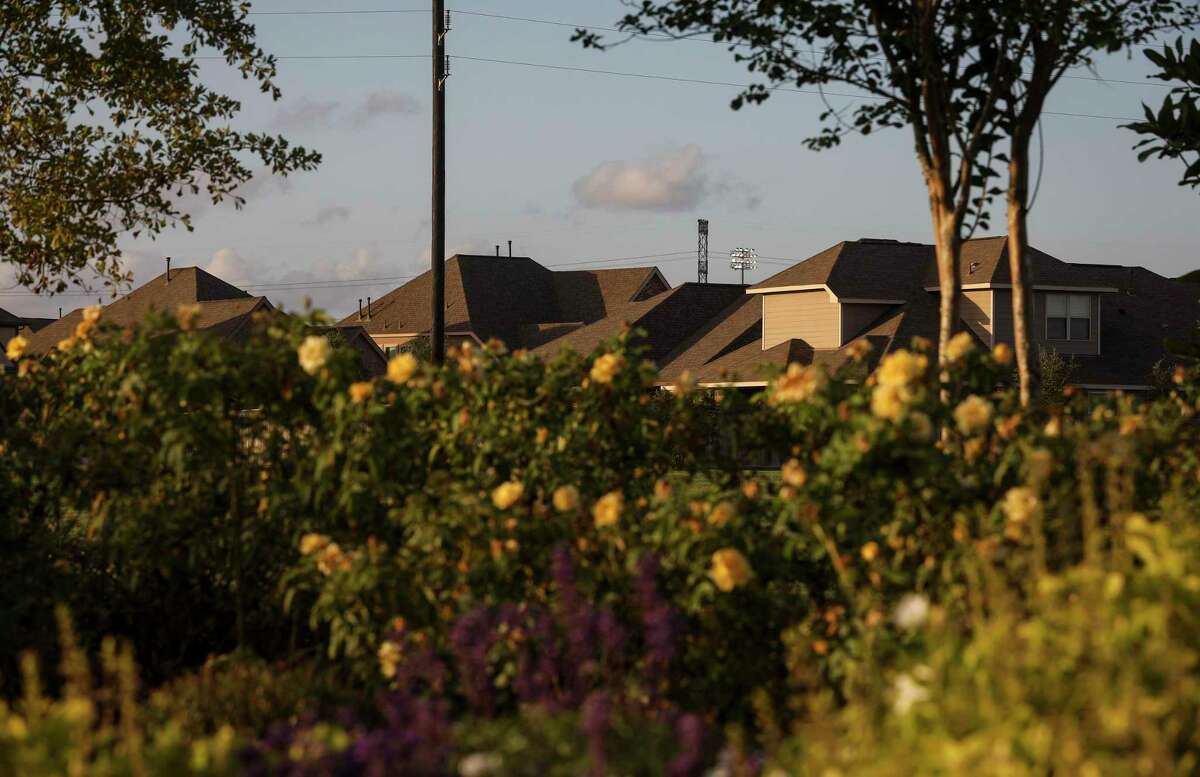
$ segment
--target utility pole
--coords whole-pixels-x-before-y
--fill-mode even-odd
[[[431,353],[434,363],[440,365],[445,361],[445,139],[445,89],[449,71],[448,59],[445,54],[445,37],[450,27],[449,15],[444,11],[444,0],[432,0],[432,137],[432,243],[431,247],[432,297]]]

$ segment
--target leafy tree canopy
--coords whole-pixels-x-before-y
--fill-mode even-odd
[[[246,21],[249,4],[235,0],[23,0],[0,5],[0,261],[15,266],[19,283],[38,291],[60,291],[95,274],[111,284],[129,280],[116,247],[121,236],[155,235],[178,223],[191,230],[190,216],[179,209],[179,198],[188,195],[243,204],[235,190],[261,167],[280,175],[317,166],[319,154],[291,145],[282,137],[234,131],[229,124],[242,108],[238,100],[211,90],[201,82],[198,63],[201,53],[218,56],[273,99],[278,99],[274,59],[255,44],[255,28]]]
[[[1172,45],[1164,45],[1161,50],[1147,49],[1144,54],[1159,69],[1152,77],[1180,84],[1165,97],[1161,106],[1156,110],[1143,104],[1145,120],[1124,126],[1146,136],[1134,146],[1141,149],[1138,156],[1140,162],[1152,158],[1181,160],[1185,168],[1180,181],[1181,186],[1200,187],[1200,40],[1193,40],[1186,48],[1181,37]]]

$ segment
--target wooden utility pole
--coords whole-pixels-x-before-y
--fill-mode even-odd
[[[445,119],[445,94],[446,80],[449,75],[445,53],[445,37],[448,27],[443,0],[432,0],[432,7],[432,136],[432,244],[431,248],[432,300],[431,353],[435,364],[442,364],[445,359]]]

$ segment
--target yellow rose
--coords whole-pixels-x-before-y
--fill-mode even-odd
[[[737,513],[736,507],[730,501],[722,501],[715,506],[709,511],[708,518],[708,522],[712,525],[718,527],[724,526],[736,517]]]
[[[82,313],[83,321],[93,325],[99,321],[102,315],[102,309],[100,305],[96,305],[85,308]]]
[[[318,554],[317,567],[320,572],[327,576],[340,571],[349,571],[352,567],[351,559],[345,554],[337,543],[329,543]]]
[[[872,414],[878,418],[897,422],[905,412],[907,401],[911,394],[905,387],[881,383],[872,390],[871,407]]]
[[[1041,502],[1036,492],[1028,487],[1020,486],[1009,489],[1002,505],[1002,509],[1009,521],[1015,524],[1024,524],[1039,513],[1041,509]]]
[[[772,404],[807,401],[811,399],[821,391],[828,383],[828,378],[823,368],[816,365],[805,367],[798,363],[792,362],[788,367],[786,373],[775,381],[770,398]]]
[[[607,353],[598,357],[593,364],[589,374],[592,381],[601,384],[611,384],[616,375],[620,373],[625,365],[624,357],[616,354]]]
[[[418,360],[410,353],[402,353],[389,360],[387,367],[387,379],[392,382],[398,384],[405,384],[415,373],[419,366]]]
[[[315,375],[325,366],[332,352],[332,348],[328,339],[323,336],[307,336],[298,349],[298,360],[302,369],[309,375]]]
[[[1006,366],[1012,362],[1013,358],[1013,352],[1011,347],[1005,343],[1002,342],[993,347],[992,353],[993,357],[998,364]]]
[[[847,346],[846,350],[851,359],[857,362],[861,361],[867,358],[873,349],[872,343],[864,338],[860,338],[852,342]]]
[[[798,459],[793,458],[785,462],[781,469],[781,476],[783,481],[787,484],[798,488],[803,486],[807,480],[807,474],[804,468]]]
[[[596,528],[603,528],[615,525],[620,521],[624,507],[624,501],[623,494],[619,491],[613,491],[601,497],[595,504],[592,512]]]
[[[57,350],[61,352],[66,352],[72,349],[76,343],[76,339],[72,337],[60,339],[56,345]]]
[[[374,386],[372,382],[367,381],[352,383],[349,388],[349,394],[353,403],[360,403],[364,402],[371,397],[374,391]]]
[[[921,378],[928,367],[928,358],[924,355],[919,355],[902,349],[892,353],[885,357],[876,373],[877,382],[881,385],[900,387],[904,387]]]
[[[729,548],[716,551],[713,555],[709,575],[719,589],[724,592],[728,592],[749,581],[753,577],[753,572],[748,561],[738,550]]]
[[[572,485],[565,485],[557,488],[552,495],[552,501],[553,505],[557,511],[564,513],[576,510],[579,504],[580,496],[578,489]]]
[[[992,417],[993,407],[990,402],[976,395],[971,395],[955,408],[953,415],[959,430],[965,435],[971,435],[986,429]]]
[[[953,336],[947,344],[946,351],[946,357],[949,362],[957,362],[963,359],[975,346],[975,338],[969,331],[963,331]]]
[[[299,548],[302,555],[308,556],[325,548],[330,542],[330,537],[316,533],[309,533],[304,535],[301,539]]]
[[[491,498],[495,507],[500,510],[506,510],[522,498],[524,491],[524,484],[518,481],[508,481],[498,486],[492,491]]]
[[[861,548],[861,556],[865,561],[870,562],[874,560],[878,557],[880,549],[879,544],[871,540]]]
[[[1134,434],[1143,424],[1143,416],[1136,414],[1131,414],[1121,418],[1119,426],[1119,433],[1123,436],[1128,436]]]
[[[18,334],[8,342],[6,349],[6,356],[10,361],[15,362],[21,359],[25,353],[28,346],[28,340]]]
[[[402,658],[402,651],[400,645],[390,640],[385,640],[380,646],[378,650],[378,658],[382,675],[386,678],[391,679],[396,675],[399,664]]]
[[[81,320],[76,326],[74,332],[74,339],[87,339],[90,335],[91,329],[93,328],[94,324],[86,320]]]

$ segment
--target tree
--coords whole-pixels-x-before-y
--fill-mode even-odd
[[[199,78],[198,56],[202,50],[216,54],[273,99],[281,97],[274,83],[275,61],[254,43],[255,29],[245,20],[249,5],[235,0],[143,0],[119,3],[108,0],[23,0],[0,5],[0,261],[15,266],[19,283],[38,291],[61,291],[91,272],[111,284],[129,280],[116,249],[120,236],[154,235],[179,222],[191,230],[190,216],[179,209],[179,198],[187,194],[243,204],[235,189],[253,176],[252,163],[280,175],[314,168],[321,157],[276,136],[237,132],[228,125],[241,109],[240,102],[206,88]]]
[[[1174,45],[1164,45],[1161,51],[1146,49],[1143,54],[1159,69],[1152,77],[1182,84],[1170,91],[1157,111],[1143,104],[1145,120],[1122,126],[1146,136],[1134,146],[1142,150],[1137,154],[1140,162],[1152,157],[1180,160],[1185,167],[1179,185],[1200,188],[1200,40],[1193,39],[1186,49],[1181,37]]]
[[[776,86],[785,83],[821,89],[835,81],[858,89],[857,108],[835,109],[826,102],[822,133],[804,142],[812,149],[830,148],[852,133],[869,134],[877,129],[909,126],[928,194],[935,241],[940,293],[939,355],[946,359],[946,344],[959,326],[961,241],[987,222],[987,204],[1000,190],[991,186],[993,154],[1001,106],[997,103],[1012,79],[1010,49],[1022,43],[1007,37],[1007,29],[994,14],[993,4],[959,0],[940,0],[818,2],[814,0],[643,0],[619,22],[619,29],[634,35],[665,34],[676,38],[705,34],[728,46],[735,58]],[[767,99],[771,90],[756,83],[733,100],[733,109]],[[586,46],[604,47],[598,35],[579,29],[574,37]]]
[[[1009,183],[1007,197],[1008,249],[1012,287],[1014,343],[1020,381],[1020,399],[1023,406],[1031,404],[1033,379],[1030,364],[1029,318],[1030,304],[1027,215],[1030,203],[1029,179],[1031,142],[1050,92],[1070,69],[1092,65],[1098,52],[1114,52],[1145,41],[1164,29],[1183,26],[1196,19],[1195,4],[1173,0],[1017,0],[997,7],[997,12],[1009,28],[1007,36],[1022,43],[1007,52],[1017,77],[1010,82],[1011,91],[1005,97],[1001,130],[1009,139]]]

